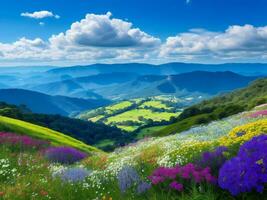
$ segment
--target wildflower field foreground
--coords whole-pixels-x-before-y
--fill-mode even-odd
[[[68,146],[53,146],[52,141],[46,141],[30,137],[18,132],[14,133],[0,132],[0,200],[7,200],[51,199],[58,200],[129,200],[133,199],[164,200],[209,200],[240,199],[263,200],[267,198],[267,105],[261,105],[248,112],[244,112],[221,120],[212,122],[206,125],[194,127],[187,131],[174,135],[158,138],[149,138],[116,150],[110,154],[99,151],[88,153]]]

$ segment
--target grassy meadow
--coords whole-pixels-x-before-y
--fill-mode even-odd
[[[118,149],[111,153],[95,152],[85,155],[82,152],[55,150],[53,139],[49,147],[30,146],[35,143],[40,146],[40,141],[21,143],[18,148],[14,140],[0,141],[0,199],[7,200],[45,199],[66,200],[73,200],[78,199],[85,200],[92,199],[99,200],[142,199],[160,200],[171,199],[186,200],[193,199],[197,200],[248,199],[265,199],[267,192],[262,186],[265,180],[260,178],[265,172],[261,171],[252,179],[246,179],[251,184],[246,187],[242,187],[244,179],[236,179],[240,182],[231,182],[232,178],[244,164],[248,170],[251,164],[266,169],[265,157],[266,151],[257,152],[256,144],[260,145],[261,149],[267,148],[265,141],[267,141],[267,119],[266,104],[247,112],[243,112],[224,119],[215,121],[205,125],[196,126],[188,130],[174,135],[158,138],[147,138],[140,141]],[[260,153],[256,163],[244,158],[244,161],[236,158],[243,156],[242,148],[256,148],[250,152]],[[38,129],[31,129],[30,137],[44,139],[49,137],[38,137]],[[242,165],[236,164],[234,169],[228,170],[229,164],[242,161]],[[76,158],[76,162],[66,164],[61,162],[72,158]],[[13,129],[13,131],[22,134],[26,134],[25,129]],[[245,170],[242,175],[250,173]],[[28,148],[22,148],[24,144]],[[78,158],[78,154],[84,156]]]

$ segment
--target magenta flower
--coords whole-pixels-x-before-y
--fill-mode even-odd
[[[177,182],[178,181],[174,181],[168,186],[171,186],[169,187],[178,191],[183,191],[183,185]]]
[[[261,111],[257,111],[249,115],[249,117],[254,118],[262,116],[266,116],[267,114],[267,110],[259,110]]]
[[[209,167],[204,168],[204,169],[197,166],[191,163],[188,164],[184,166],[178,166],[167,168],[169,167],[161,167],[157,169],[153,172],[151,176],[148,177],[150,181],[151,181],[153,185],[158,185],[162,183],[166,183],[169,184],[169,187],[178,191],[182,191],[185,184],[188,183],[192,183],[192,181],[199,184],[203,182],[212,183],[216,183],[216,179],[213,175],[212,177],[211,171]],[[179,181],[180,183],[177,182]]]
[[[13,147],[13,151],[14,149],[23,150],[28,150],[33,149],[40,150],[45,148],[49,146],[50,144],[49,142],[41,140],[31,138],[31,137],[24,135],[20,135],[12,133],[2,132],[0,132],[0,145],[7,145]]]

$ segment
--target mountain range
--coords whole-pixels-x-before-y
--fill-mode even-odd
[[[90,99],[84,99],[74,98],[63,96],[52,96],[37,92],[27,90],[19,89],[0,89],[0,101],[16,105],[25,105],[32,111],[36,113],[55,114],[59,114],[65,116],[74,115],[82,111],[89,109],[93,109],[102,106],[106,105],[110,102],[104,99],[100,100]]]

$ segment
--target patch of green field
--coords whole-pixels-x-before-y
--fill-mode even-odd
[[[129,120],[136,122],[141,122],[140,119],[140,117],[142,117],[146,119],[153,119],[153,121],[157,121],[168,120],[173,116],[177,116],[177,113],[173,113],[163,112],[162,113],[158,112],[154,112],[148,109],[134,109],[136,110],[131,110],[115,116],[108,118],[107,124],[109,124],[113,122],[121,122]]]
[[[121,125],[117,125],[117,129],[118,128],[127,132],[131,132],[135,131],[138,127],[139,126],[131,126]]]
[[[153,135],[153,133],[157,132],[165,128],[166,127],[168,126],[166,125],[164,126],[157,126],[145,128],[141,129],[137,134],[137,139],[140,139]]]
[[[103,116],[105,115],[98,115],[98,116],[90,118],[89,120],[88,118],[89,121],[96,122],[105,117]]]
[[[97,148],[103,148],[107,146],[111,145],[111,146],[115,144],[116,143],[112,140],[106,139],[107,140],[103,140],[95,145]]]
[[[116,111],[120,110],[125,109],[133,105],[133,102],[129,101],[125,101],[121,102],[117,104],[109,106],[108,106],[104,109],[106,109],[107,114],[111,114],[115,111]]]
[[[97,148],[90,146],[82,142],[64,134],[44,127],[36,125],[26,122],[19,120],[6,117],[0,116],[0,130],[3,131],[7,131],[16,133],[20,134],[29,135],[29,136],[49,141],[54,145],[59,146],[68,146],[76,148],[86,152],[99,151]]]
[[[141,108],[150,107],[162,109],[170,109],[170,107],[169,107],[161,101],[151,100],[153,101],[149,101],[145,102],[141,105],[138,107]]]
[[[82,113],[77,117],[81,119],[88,120],[95,122],[101,122],[110,125],[115,126],[125,131],[130,132],[134,131],[142,126],[149,124],[151,124],[159,122],[165,123],[170,120],[171,117],[178,117],[183,109],[182,99],[170,96],[154,96],[156,97],[140,98],[123,101],[106,107],[99,108],[95,110],[83,113]]]

